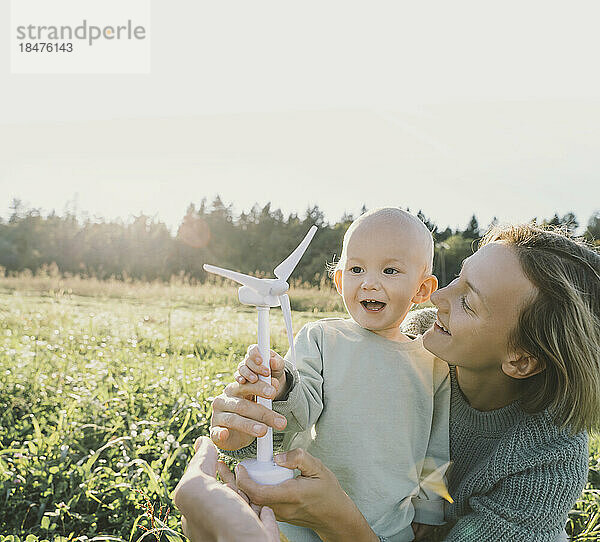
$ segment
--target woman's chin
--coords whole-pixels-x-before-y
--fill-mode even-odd
[[[439,332],[432,327],[426,331],[423,335],[423,345],[426,349],[437,357],[445,361],[450,362],[447,357],[447,353],[445,354],[445,350],[441,344],[439,339],[437,336]]]

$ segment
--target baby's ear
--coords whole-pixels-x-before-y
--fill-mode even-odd
[[[432,294],[436,290],[438,286],[438,282],[437,278],[433,275],[428,275],[422,282],[417,292],[411,301],[416,304],[424,303],[429,300]]]
[[[342,271],[341,269],[337,269],[334,274],[334,280],[337,292],[341,295],[342,295]]]

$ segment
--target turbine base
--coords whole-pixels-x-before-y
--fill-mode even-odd
[[[276,485],[293,478],[294,476],[294,470],[279,466],[273,462],[258,461],[257,459],[248,459],[241,461],[241,464],[247,471],[252,480],[261,485]]]

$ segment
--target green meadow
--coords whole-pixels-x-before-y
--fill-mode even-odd
[[[169,283],[141,283],[25,275],[0,279],[0,541],[93,541],[183,540],[178,513],[169,497],[191,456],[195,439],[208,433],[211,400],[229,382],[249,343],[255,342],[256,315],[253,309],[238,305],[236,288],[217,283],[194,286],[180,280]],[[579,540],[600,540],[600,439],[591,441],[589,485],[571,514],[568,529]],[[295,331],[309,320],[341,313],[342,307],[336,292],[296,286],[291,293]],[[271,312],[272,343],[282,352],[288,348],[280,309]]]

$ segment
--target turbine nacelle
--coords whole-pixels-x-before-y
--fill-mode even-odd
[[[243,286],[239,288],[238,293],[239,300],[242,304],[259,307],[275,307],[280,306],[280,301],[278,296],[272,295],[263,295],[252,288],[248,286]]]
[[[258,306],[278,306],[279,302],[275,305],[271,302],[271,298],[276,298],[286,293],[289,289],[289,285],[285,280],[279,279],[263,279],[207,264],[202,267],[208,272],[230,279],[243,285],[239,290],[240,301],[244,304]],[[253,296],[247,291],[252,290]]]

